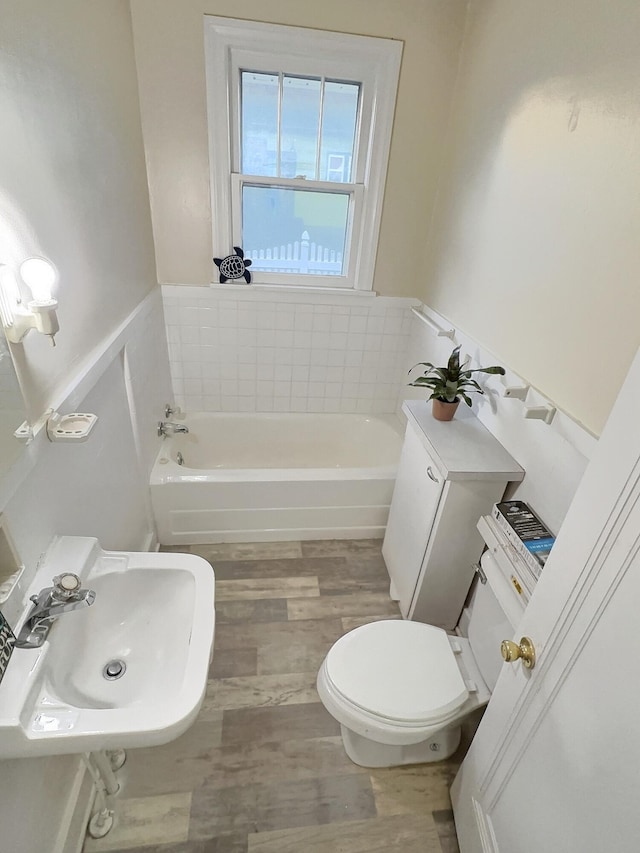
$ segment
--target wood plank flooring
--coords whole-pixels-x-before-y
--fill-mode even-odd
[[[184,549],[211,561],[216,573],[216,636],[207,694],[198,719],[185,735],[166,746],[129,751],[126,766],[117,774],[121,784],[114,829],[103,839],[86,841],[83,853],[372,853],[395,850],[405,853],[458,853],[448,791],[463,751],[444,763],[369,771],[353,764],[344,754],[338,725],[319,702],[315,687],[316,673],[333,641],[359,624],[385,618],[399,618],[397,607],[388,597],[389,582],[377,539],[193,546]]]

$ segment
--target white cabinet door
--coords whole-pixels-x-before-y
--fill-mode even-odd
[[[382,552],[392,581],[392,595],[398,598],[402,614],[407,617],[443,487],[443,479],[436,466],[413,429],[409,426],[406,433],[398,469],[395,487]]]

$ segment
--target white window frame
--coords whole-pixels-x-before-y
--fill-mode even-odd
[[[344,192],[350,196],[345,274],[337,276],[283,274],[252,270],[253,284],[269,286],[297,286],[371,291],[372,287],[402,50],[400,41],[205,16],[205,46],[213,240],[214,255],[221,257],[230,253],[234,245],[241,245],[241,197],[243,185],[290,186],[308,191]],[[272,73],[282,72],[306,76],[358,82],[361,86],[359,112],[354,149],[355,173],[350,184],[244,175],[240,173],[240,70]]]

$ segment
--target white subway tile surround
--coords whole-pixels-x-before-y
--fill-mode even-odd
[[[421,304],[412,299],[303,292],[262,291],[240,285],[207,288],[169,285],[162,287],[173,385],[177,403],[188,411],[398,413],[402,400],[425,397],[424,391],[407,385],[407,370],[419,360],[443,363],[458,342],[477,365],[501,363],[498,357],[455,328],[455,342],[439,336],[411,313],[411,306]],[[486,396],[474,398],[473,411],[527,471],[526,479],[507,495],[531,502],[554,531],[558,530],[597,440],[559,409],[551,425],[524,419],[522,402],[502,398],[500,377],[481,377]],[[452,324],[432,309],[421,306],[438,327],[451,328]],[[521,380],[504,367],[515,384]]]
[[[394,413],[399,384],[403,383],[412,321],[410,307],[418,303],[411,299],[293,291],[263,291],[240,285],[201,287],[166,285],[162,287],[172,380],[176,402],[188,411]]]

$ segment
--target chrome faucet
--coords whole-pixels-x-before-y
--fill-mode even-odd
[[[190,432],[186,425],[167,421],[158,421],[157,435],[167,437],[177,434],[186,434]]]
[[[20,631],[15,644],[16,648],[37,648],[43,645],[53,624],[61,614],[92,605],[95,599],[96,594],[93,590],[81,588],[81,582],[78,576],[72,573],[64,573],[53,578],[52,586],[42,589],[37,595],[33,595],[30,599],[33,605]]]

